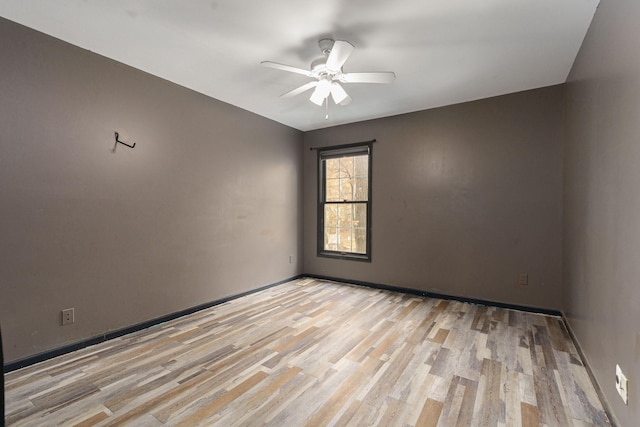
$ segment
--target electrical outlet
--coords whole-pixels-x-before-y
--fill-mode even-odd
[[[294,259],[294,256],[293,255],[289,255],[289,263],[292,264]]]
[[[518,284],[527,286],[528,284],[528,274],[526,273],[519,273],[518,278]]]
[[[74,308],[68,308],[70,309],[66,309],[62,310],[62,326],[70,324],[75,323]]]
[[[626,377],[623,373],[619,365],[616,365],[616,388],[619,394],[626,405],[628,402],[628,381]]]

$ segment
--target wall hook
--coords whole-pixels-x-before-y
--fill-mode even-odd
[[[130,145],[124,142],[119,140],[119,134],[116,130],[115,135],[115,142],[114,147],[112,151],[115,153],[116,152],[116,148],[118,143],[122,144],[130,148],[135,148],[136,144],[137,143],[133,143],[133,145]]]

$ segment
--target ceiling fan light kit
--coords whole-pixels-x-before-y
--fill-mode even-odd
[[[323,56],[312,61],[309,70],[264,60],[262,65],[267,67],[304,75],[315,80],[285,93],[281,97],[290,97],[295,96],[314,88],[313,92],[310,97],[310,101],[319,106],[327,102],[330,95],[336,105],[346,105],[351,102],[351,98],[340,83],[371,83],[386,84],[395,81],[395,74],[391,72],[376,72],[344,73],[342,67],[354,50],[354,46],[347,41],[328,39],[321,39],[318,43]]]
[[[326,78],[321,78],[317,83],[315,89],[310,98],[312,102],[320,106],[323,104],[325,99],[327,98],[331,91],[332,82]]]

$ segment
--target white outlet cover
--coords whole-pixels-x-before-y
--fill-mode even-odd
[[[616,388],[618,392],[625,404],[628,404],[628,381],[626,377],[623,373],[619,365],[616,365]]]

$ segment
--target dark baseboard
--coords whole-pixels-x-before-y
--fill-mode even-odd
[[[360,286],[409,294],[433,298],[456,301],[480,305],[490,306],[523,311],[560,317],[563,316],[561,312],[557,310],[526,306],[485,300],[437,293],[409,288],[393,286],[389,285],[338,278],[312,274],[306,274],[301,277],[307,277],[321,280],[325,280],[348,284],[352,284]]]
[[[562,319],[564,324],[570,337],[574,344],[585,367],[590,379],[603,406],[605,413],[613,427],[619,426],[619,423],[613,413],[612,409],[599,384],[596,378],[585,354],[574,332],[571,327],[569,322],[564,313],[562,313]]]
[[[8,363],[4,367],[4,372],[10,372],[62,355],[93,345],[116,338],[176,319],[235,299],[271,288],[302,277],[307,277],[304,275],[298,275],[287,279],[227,297],[202,304],[156,318],[98,336],[92,337],[82,341],[61,347]]]
[[[310,274],[302,274],[254,289],[172,313],[131,326],[120,329],[61,347],[8,363],[4,367],[4,372],[10,372],[59,356],[116,338],[197,312],[241,297],[277,286],[290,281],[305,277],[384,290],[440,299],[457,301],[479,305],[491,306],[557,316],[563,316],[560,311],[504,303],[464,297],[455,296],[389,285]]]

